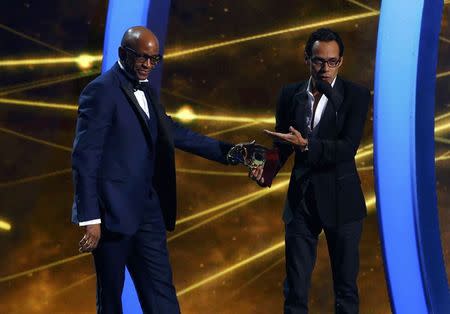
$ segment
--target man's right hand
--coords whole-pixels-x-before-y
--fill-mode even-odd
[[[85,233],[82,239],[80,240],[79,245],[79,251],[83,253],[90,252],[92,252],[97,246],[101,236],[101,229],[100,224],[94,224],[92,225],[87,225],[85,228]]]
[[[257,182],[258,184],[259,185],[264,187],[265,186],[264,183],[263,171],[263,167],[259,166],[261,167],[257,167],[249,171],[249,177],[253,180]]]

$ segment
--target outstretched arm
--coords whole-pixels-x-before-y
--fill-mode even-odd
[[[181,125],[180,123],[173,121],[171,117],[167,116],[167,120],[172,130],[175,147],[182,150],[202,157],[207,159],[225,164],[228,164],[226,157],[228,152],[233,145],[229,143],[223,142],[209,137],[193,131]]]

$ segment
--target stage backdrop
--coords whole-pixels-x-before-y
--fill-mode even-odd
[[[75,2],[45,0],[41,1],[3,1],[0,5],[0,140],[2,144],[0,159],[0,244],[4,252],[0,261],[0,313],[95,313],[95,275],[91,257],[77,252],[81,229],[70,224],[70,210],[73,193],[70,170],[70,154],[74,133],[77,99],[83,87],[101,71],[108,2],[103,0],[82,0]],[[240,142],[254,139],[267,146],[272,141],[263,135],[262,128],[272,129],[277,94],[284,84],[306,79],[308,74],[303,58],[304,45],[309,33],[319,27],[331,27],[340,33],[346,45],[342,76],[373,89],[380,5],[378,0],[262,1],[217,1],[171,0],[164,51],[165,58],[161,68],[161,101],[172,116],[192,129],[225,141]],[[248,179],[244,168],[223,166],[177,151],[179,226],[168,237],[174,279],[183,313],[280,313],[282,308],[282,284],[284,277],[283,225],[280,219],[292,160],[283,169],[271,189],[261,189]],[[375,203],[373,167],[373,100],[357,160],[369,211],[361,243],[361,267],[359,281],[362,313],[391,313],[389,295],[385,277]],[[435,142],[437,203],[443,252],[448,275],[450,264],[450,197],[448,192],[450,173],[450,91],[450,52],[449,1],[444,1],[439,45],[435,93],[427,96],[435,99]],[[311,289],[311,313],[327,313],[332,311],[333,291],[326,243],[321,241]],[[393,61],[392,75],[403,76]]]

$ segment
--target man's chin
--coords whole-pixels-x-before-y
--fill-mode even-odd
[[[148,75],[142,75],[138,74],[137,77],[139,80],[147,80],[148,79]]]

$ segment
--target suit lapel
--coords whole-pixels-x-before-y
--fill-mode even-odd
[[[292,108],[290,108],[290,116],[295,118],[295,123],[289,121],[289,124],[294,124],[298,131],[299,130],[301,134],[306,134],[306,116],[305,118],[306,111],[306,107],[308,104],[308,96],[306,91],[308,83],[307,80],[300,85],[296,94],[294,94],[292,104]]]
[[[142,109],[137,100],[134,94],[133,89],[131,82],[125,78],[120,80],[121,84],[121,88],[124,93],[128,99],[130,105],[137,116],[140,123],[146,136],[149,145],[152,147],[152,137],[150,129],[148,122],[148,118],[146,114]]]
[[[333,92],[332,99],[328,99],[328,101],[325,109],[320,120],[317,131],[318,137],[327,137],[326,134],[330,133],[330,128],[337,133],[338,127],[340,125],[339,121],[342,121],[343,115],[340,110],[343,102],[344,96],[344,87],[341,79],[338,76],[335,83],[333,87]]]
[[[170,127],[167,122],[167,118],[165,113],[162,107],[159,103],[154,95],[154,93],[151,88],[145,93],[147,94],[149,98],[154,111],[156,115],[156,117],[158,128],[158,137],[159,141],[166,142],[169,146],[173,147],[172,140],[170,139],[171,137]]]
[[[113,70],[118,74],[121,88],[128,99],[131,107],[136,114],[141,124],[150,146],[152,146],[152,138],[147,116],[140,106],[134,94],[132,84],[129,78],[128,79],[120,68],[118,64],[114,64]],[[153,110],[156,115],[155,119],[157,123],[158,131],[157,142],[163,143],[172,149],[169,151],[173,151],[173,142],[171,138],[170,126],[168,124],[166,115],[163,109],[159,103],[150,87],[144,92],[149,100],[148,106],[152,106]]]

